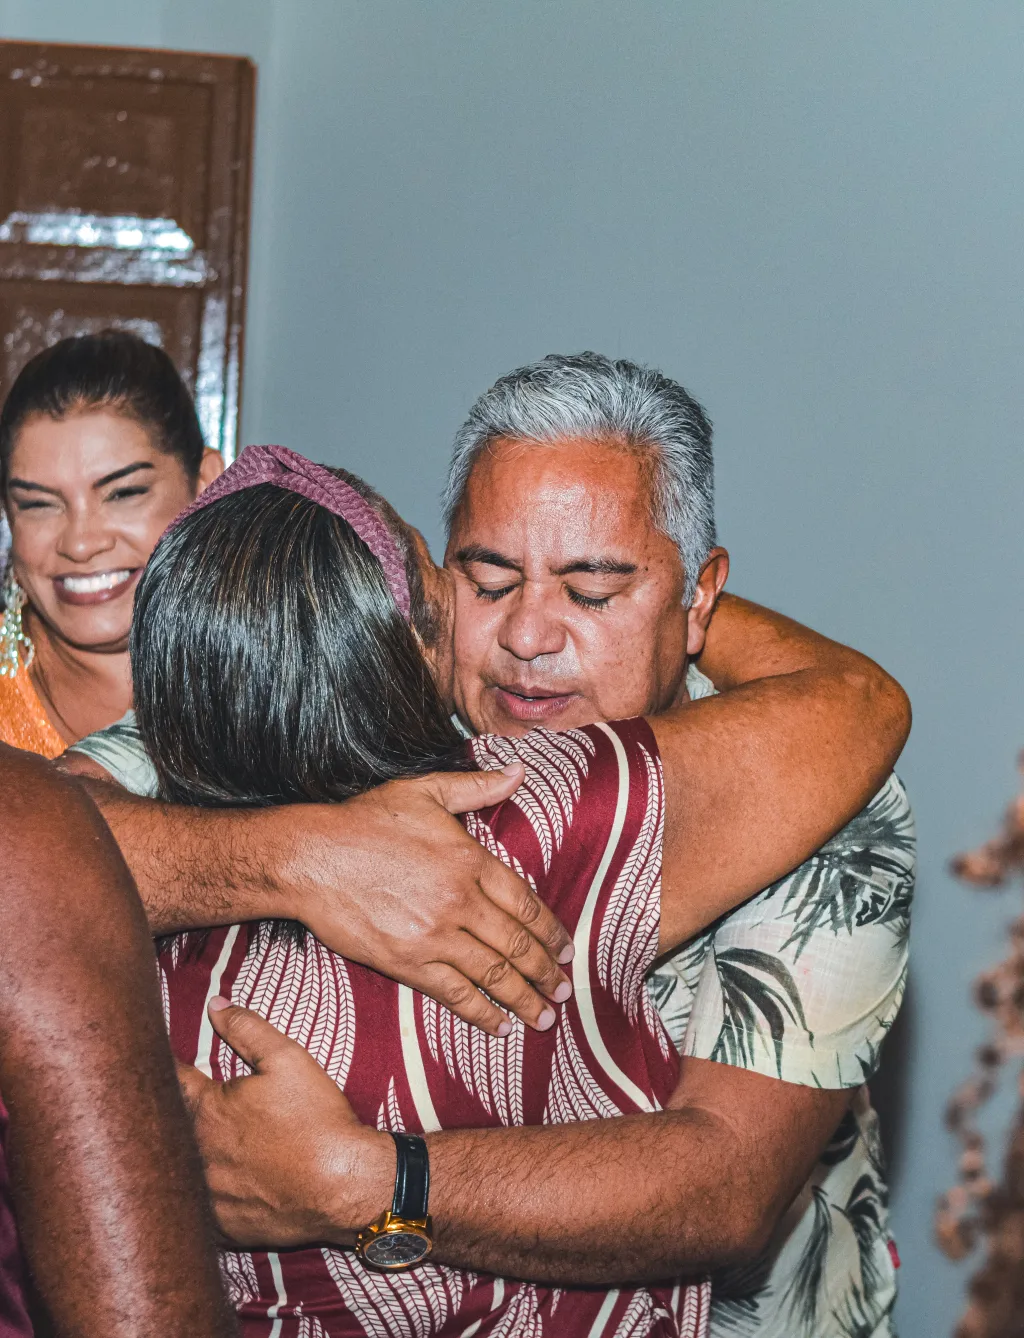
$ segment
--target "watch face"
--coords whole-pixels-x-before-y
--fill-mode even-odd
[[[366,1262],[377,1268],[388,1269],[400,1269],[409,1267],[419,1262],[429,1253],[431,1243],[425,1235],[407,1231],[394,1231],[376,1236],[366,1244],[363,1251]]]

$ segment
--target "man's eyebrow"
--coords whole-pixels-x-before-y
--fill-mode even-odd
[[[479,563],[522,573],[523,568],[509,557],[480,545],[472,544],[456,550],[455,558],[460,564]]]
[[[638,568],[636,564],[607,558],[579,559],[553,570],[553,575],[562,576],[573,574],[628,575],[635,574]]]
[[[99,479],[92,485],[93,489],[100,489],[118,480],[141,470],[151,470],[155,468],[151,462],[140,461],[117,470]]]

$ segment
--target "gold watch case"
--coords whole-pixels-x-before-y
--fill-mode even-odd
[[[433,1249],[431,1217],[420,1219],[403,1218],[389,1210],[357,1234],[356,1253],[368,1266],[388,1272],[403,1271],[424,1261]]]

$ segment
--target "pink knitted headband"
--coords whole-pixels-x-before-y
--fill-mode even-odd
[[[247,488],[269,483],[307,498],[345,520],[365,543],[381,566],[395,602],[406,620],[410,619],[410,599],[405,561],[391,532],[374,508],[348,484],[325,468],[281,445],[246,447],[235,462],[208,486],[172,523],[172,528],[197,511],[224,497]]]

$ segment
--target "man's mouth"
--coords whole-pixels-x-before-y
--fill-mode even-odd
[[[103,603],[119,597],[131,586],[142,568],[134,568],[75,575],[66,575],[52,578],[58,600],[66,604],[79,606]]]
[[[534,686],[511,686],[495,685],[494,692],[506,714],[518,721],[541,723],[561,714],[578,695],[574,692],[560,693]]]

